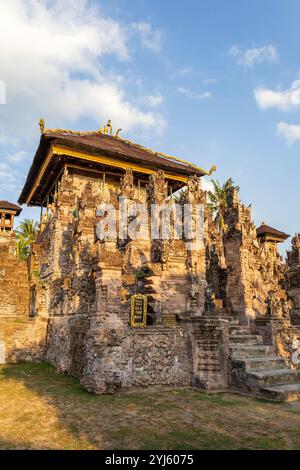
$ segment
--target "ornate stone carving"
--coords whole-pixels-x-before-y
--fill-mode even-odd
[[[125,173],[121,181],[121,186],[119,191],[119,195],[125,197],[129,199],[133,199],[134,197],[134,180],[133,176],[132,169],[128,168]]]
[[[189,178],[187,184],[187,195],[186,202],[190,204],[199,204],[204,203],[205,198],[205,194],[203,190],[202,189],[201,178],[195,175],[190,177]]]
[[[150,175],[149,180],[149,184],[147,185],[148,197],[148,198],[151,203],[162,204],[164,203],[166,198],[168,194],[168,184],[165,180],[165,175],[163,170],[158,170],[156,174],[152,175]]]

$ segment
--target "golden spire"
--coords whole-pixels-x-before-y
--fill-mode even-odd
[[[43,134],[45,129],[45,121],[42,117],[39,121],[39,125],[41,134]]]

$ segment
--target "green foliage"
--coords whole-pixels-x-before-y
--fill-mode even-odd
[[[29,254],[31,245],[34,243],[39,224],[32,219],[24,219],[20,224],[16,231],[17,247],[18,258],[21,260],[26,260]]]
[[[228,229],[224,219],[225,212],[228,206],[228,202],[227,197],[229,188],[234,188],[239,192],[239,187],[234,184],[232,178],[228,178],[222,185],[218,180],[211,180],[213,187],[213,191],[208,191],[208,205],[210,209],[213,216],[213,219],[218,229],[222,233],[227,231]]]

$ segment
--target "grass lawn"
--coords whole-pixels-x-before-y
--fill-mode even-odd
[[[20,364],[0,367],[0,449],[202,449],[300,449],[300,412],[289,408],[283,404],[275,404],[229,394],[217,394],[209,395],[194,389],[162,389],[122,393],[111,396],[98,396],[90,394],[82,389],[76,379],[56,373],[52,367],[46,364]]]

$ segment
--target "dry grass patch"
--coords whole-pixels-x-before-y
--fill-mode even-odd
[[[0,367],[0,449],[300,449],[300,413],[293,410],[282,404],[275,404],[229,394],[209,395],[194,389],[165,389],[123,393],[110,396],[98,396],[90,394],[82,389],[76,379],[58,374],[48,364],[20,364]]]

